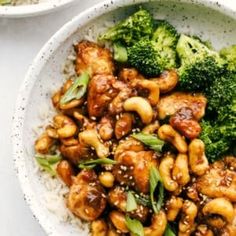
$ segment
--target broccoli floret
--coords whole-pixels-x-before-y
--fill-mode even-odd
[[[159,21],[159,24],[157,24],[157,28],[153,35],[152,39],[147,38],[143,38],[143,39],[137,42],[132,46],[127,48],[128,54],[128,63],[132,66],[136,68],[145,75],[149,77],[156,76],[161,73],[164,69],[168,69],[175,68],[177,63],[176,62],[176,44],[178,40],[178,34],[174,27],[165,21]]]
[[[206,154],[210,161],[220,158],[222,154],[223,154],[229,151],[236,141],[236,74],[232,72],[226,72],[226,73],[214,81],[209,90],[207,94],[208,101],[207,114],[211,121],[205,122],[207,121],[202,121],[202,132],[200,138],[204,141],[206,148]]]
[[[111,42],[119,41],[124,44],[127,45],[131,45],[137,41],[146,36],[150,38],[153,32],[153,17],[147,10],[141,9],[140,10],[136,12],[132,15],[130,16],[126,19],[120,22],[113,27],[109,29],[106,33],[102,34],[98,39],[100,41],[113,41]]]
[[[203,91],[207,90],[210,84],[224,72],[225,68],[225,60],[221,59],[218,53],[210,49],[204,44],[197,39],[182,34],[177,44],[176,49],[180,59],[181,66],[178,70],[179,76],[179,80],[180,88],[185,90],[196,91]]]
[[[231,117],[236,117],[236,73],[232,72],[226,72],[225,74],[220,77],[216,79],[210,87],[208,94],[207,92],[208,102],[208,111],[218,115],[218,119],[221,121],[229,120],[230,119],[234,119]]]
[[[232,45],[232,46],[225,48],[221,49],[220,54],[221,57],[225,59],[228,63],[228,69],[234,71],[236,71],[236,45]]]
[[[177,66],[176,62],[177,62],[176,46],[179,38],[179,35],[175,28],[165,20],[158,20],[160,21],[156,21],[157,28],[154,33],[152,39],[152,40],[156,42],[156,48],[157,48],[161,58],[166,60],[165,64],[165,68],[168,69],[172,68],[176,68]]]
[[[127,50],[128,52],[128,63],[132,66],[136,68],[142,73],[147,76],[151,76],[149,77],[155,76],[161,73],[165,66],[165,60],[162,60],[161,56],[160,55],[155,46],[156,46],[154,41],[151,41],[147,39],[142,39]]]
[[[216,125],[211,125],[209,121],[202,121],[201,123],[202,131],[200,137],[200,139],[204,142],[205,146],[205,152],[207,157],[210,162],[213,162],[218,159],[222,157],[230,148],[230,143],[228,138],[224,137],[220,131],[220,128]]]

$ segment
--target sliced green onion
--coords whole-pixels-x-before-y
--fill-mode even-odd
[[[132,137],[140,141],[146,145],[151,149],[157,152],[161,152],[163,147],[165,143],[164,141],[160,140],[157,136],[149,134],[145,134],[141,132],[142,133],[133,134]]]
[[[61,156],[56,154],[57,155],[45,155],[37,154],[35,157],[37,162],[40,166],[41,168],[47,172],[52,176],[56,176],[56,172],[54,168],[53,169],[53,165],[54,165],[59,162],[62,158]]]
[[[176,235],[173,231],[169,225],[168,223],[167,226],[165,230],[164,236],[176,236]]]
[[[87,88],[89,81],[89,75],[87,72],[83,72],[74,82],[72,85],[66,92],[62,97],[60,100],[60,104],[63,105],[75,99],[79,99],[82,98],[85,94],[87,90]]]
[[[134,195],[133,196],[132,192],[129,191],[127,194],[127,198],[126,211],[129,212],[130,212],[137,209],[137,205]]]
[[[84,169],[91,169],[95,167],[97,166],[95,165],[107,164],[111,164],[113,165],[117,163],[116,161],[108,158],[102,158],[100,159],[92,160],[88,161],[80,162],[78,166],[79,168]]]
[[[160,211],[164,198],[164,188],[162,182],[162,180],[158,171],[156,168],[157,167],[152,166],[150,169],[149,184],[150,182],[150,196],[152,207],[155,213],[158,213]],[[159,183],[159,191],[158,201],[156,202],[154,198],[154,194],[155,190],[158,185]]]
[[[125,219],[126,225],[129,230],[132,234],[132,235],[139,236],[144,236],[144,231],[143,226],[140,221],[136,220],[137,219],[132,219],[128,216],[126,216]]]
[[[142,196],[131,190],[130,192],[133,194],[137,203],[143,205],[147,207],[152,207],[151,201],[149,197],[146,197]]]

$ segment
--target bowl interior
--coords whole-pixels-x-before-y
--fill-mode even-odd
[[[62,67],[67,57],[72,51],[73,42],[83,39],[96,39],[96,35],[103,30],[109,25],[137,9],[141,4],[131,6],[119,7],[108,5],[103,5],[87,12],[80,18],[76,18],[54,37],[50,41],[34,62],[23,85],[18,99],[16,115],[14,119],[13,137],[14,155],[17,169],[26,198],[34,213],[46,231],[48,235],[62,235],[66,236],[79,235],[87,235],[87,231],[82,229],[74,224],[67,222],[63,218],[69,217],[64,212],[59,216],[55,215],[55,211],[63,208],[64,201],[54,195],[58,190],[57,184],[61,182],[53,181],[45,181],[45,175],[43,176],[39,173],[33,159],[34,153],[35,127],[39,127],[39,133],[42,125],[48,122],[52,116],[53,112],[50,98],[53,92],[62,85],[64,78],[61,72]],[[215,48],[217,49],[235,42],[236,34],[236,20],[230,17],[205,6],[171,1],[157,1],[142,4],[144,8],[149,9],[157,19],[166,19],[176,27],[181,32],[192,34],[199,36],[205,40],[210,40]],[[94,18],[94,14],[100,15],[109,6],[111,10],[101,15]],[[67,190],[61,189],[63,195]]]

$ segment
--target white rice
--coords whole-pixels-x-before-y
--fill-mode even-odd
[[[35,175],[39,176],[41,184],[45,187],[43,193],[40,197],[42,205],[46,207],[50,212],[56,215],[60,222],[70,224],[75,228],[84,230],[89,236],[89,227],[88,223],[83,222],[72,214],[72,212],[67,208],[66,204],[66,200],[69,190],[65,183],[60,180],[60,178],[52,178],[47,172],[43,171],[34,158],[34,163],[35,167],[34,171]],[[52,117],[57,113],[51,103],[47,104],[49,103],[40,105],[38,117],[42,121],[42,125],[35,127],[33,127],[33,131],[36,137],[39,137],[42,133],[47,125],[52,123]],[[65,80],[72,78],[76,76],[74,62],[76,58],[75,56],[75,52],[74,52],[68,56],[65,63],[62,68],[62,72]],[[55,91],[55,88],[53,88],[51,94],[52,96]],[[30,150],[27,151],[30,153]]]

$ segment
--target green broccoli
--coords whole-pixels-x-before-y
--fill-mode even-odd
[[[98,40],[101,41],[111,41],[113,42],[118,41],[126,45],[131,45],[146,36],[150,38],[153,32],[153,18],[151,14],[146,10],[142,9],[139,10],[132,15],[120,22],[103,34],[99,36]]]
[[[218,114],[221,121],[225,120],[227,114],[227,116],[234,114],[235,117],[236,115],[236,73],[234,72],[226,72],[226,73],[215,80],[211,86],[210,86],[208,94],[207,92],[208,104],[208,111]]]
[[[232,45],[232,46],[225,48],[221,49],[220,52],[220,56],[225,59],[228,63],[228,69],[234,71],[236,71],[236,45]]]
[[[206,155],[209,161],[212,162],[220,158],[226,153],[227,153],[230,148],[231,143],[229,139],[223,135],[222,134],[218,125],[213,125],[208,121],[202,121],[201,123],[202,131],[200,137],[200,139],[204,142]]]
[[[140,72],[149,77],[156,76],[162,72],[160,71],[163,71],[165,67],[165,60],[166,59],[162,60],[161,56],[156,48],[156,46],[155,42],[144,38],[145,39],[143,39],[139,41],[131,47],[127,49],[128,53],[128,63],[132,66],[138,69]]]
[[[211,161],[219,158],[223,154],[229,151],[230,149],[236,141],[236,74],[229,71],[214,81],[207,93],[208,102],[207,113],[206,117],[211,121],[202,121],[202,132],[200,138],[204,141],[206,148],[206,155]]]
[[[164,21],[159,21],[159,24],[157,24],[157,28],[153,35],[152,39],[147,38],[143,38],[143,39],[137,42],[132,46],[127,48],[128,54],[128,63],[132,66],[138,69],[140,72],[149,77],[156,76],[160,74],[164,69],[169,69],[177,67],[176,58],[177,58],[176,53],[176,44],[178,40],[178,34],[174,27],[169,24],[168,22]]]
[[[177,58],[176,47],[179,37],[179,35],[175,28],[165,20],[159,20],[157,21],[156,22],[157,28],[154,33],[152,39],[152,40],[156,42],[156,48],[157,48],[161,58],[166,60],[165,65],[165,69],[176,68],[177,66]]]
[[[181,89],[193,91],[203,91],[207,90],[210,84],[224,72],[225,68],[225,60],[221,59],[218,53],[210,49],[204,44],[197,39],[192,37],[187,36],[182,34],[179,39],[176,49],[180,59],[181,65],[178,71],[180,79],[179,84]]]

